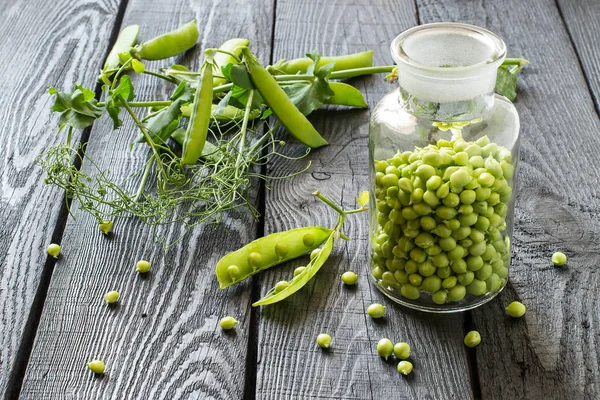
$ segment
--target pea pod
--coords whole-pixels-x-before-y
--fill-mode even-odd
[[[211,118],[217,121],[222,122],[241,122],[244,115],[244,111],[236,107],[228,105],[222,109],[218,114],[217,111],[220,107],[214,103],[211,107]],[[193,103],[189,105],[185,105],[180,108],[183,117],[189,118],[191,115],[193,107]],[[261,116],[261,109],[255,109],[250,112],[249,117],[249,122]]]
[[[248,46],[250,41],[248,39],[240,38],[234,38],[228,40],[221,45],[219,49],[233,54],[239,57],[242,48]],[[236,63],[235,58],[230,55],[223,53],[217,52],[214,56],[215,64],[213,70],[216,75],[222,75],[221,68],[231,63]],[[215,77],[213,80],[213,84],[215,87],[224,84],[228,82],[228,80],[224,78],[219,78]]]
[[[294,277],[284,289],[279,291],[275,290],[271,290],[267,295],[258,301],[252,304],[252,306],[269,305],[280,301],[290,296],[295,293],[307,284],[310,279],[315,275],[327,260],[333,248],[336,232],[336,231],[331,232],[319,254],[309,263],[303,271]]]
[[[329,82],[329,85],[335,94],[325,101],[328,104],[342,105],[346,106],[367,108],[368,106],[362,94],[359,90],[352,86],[344,83],[338,82]]]
[[[373,50],[341,56],[325,56],[321,57],[317,67],[318,68],[328,64],[334,61],[333,71],[337,71],[357,68],[370,67],[373,65]],[[314,63],[312,59],[307,57],[303,58],[293,59],[288,61],[282,60],[278,61],[271,69],[275,69],[275,70],[285,74],[290,74],[305,73],[310,65]]]
[[[135,51],[135,56],[142,59],[151,60],[157,60],[171,57],[186,51],[193,47],[196,43],[199,35],[195,20],[193,20],[177,29],[154,38],[147,42],[142,43]]]
[[[183,152],[181,162],[182,165],[191,164],[195,163],[201,155],[207,137],[211,114],[213,91],[213,76],[212,72],[213,65],[212,52],[207,51],[202,69],[202,73],[199,79],[199,84],[194,96],[194,105],[186,133],[186,139],[183,145]]]
[[[272,234],[256,240],[237,250],[226,255],[217,263],[216,270],[217,279],[221,289],[228,287],[261,271],[284,262],[294,259],[313,250],[322,244],[332,234],[333,230],[322,227],[305,227]]]
[[[320,147],[329,144],[322,137],[306,117],[300,112],[274,78],[269,72],[258,63],[248,48],[244,48],[242,52],[244,56],[244,61],[247,67],[254,85],[266,103],[279,120],[291,134],[304,144],[313,148]]]
[[[103,73],[109,74],[120,66],[121,62],[119,57],[119,53],[128,52],[136,42],[140,29],[139,25],[131,25],[124,28],[120,33],[113,47],[107,57],[103,69]]]

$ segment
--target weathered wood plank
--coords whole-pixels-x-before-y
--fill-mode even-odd
[[[264,307],[261,312],[258,342],[258,370],[256,396],[261,399],[312,398],[376,399],[385,398],[471,398],[467,360],[462,344],[463,315],[435,317],[409,311],[386,300],[371,283],[368,262],[368,219],[366,213],[349,217],[344,230],[353,240],[339,246],[317,277],[298,293],[280,304]],[[318,113],[312,120],[331,145],[312,152],[307,158],[313,162],[310,172],[273,184],[273,190],[266,192],[265,233],[314,224],[333,226],[336,218],[332,210],[312,197],[311,193],[317,188],[347,208],[354,207],[357,193],[368,188],[368,158],[367,143],[369,110],[341,110],[337,112]],[[315,48],[323,54],[342,54],[369,49],[375,49],[375,65],[388,65],[392,62],[389,52],[389,43],[400,32],[416,24],[413,1],[327,1],[317,0],[302,2],[279,0],[277,4],[274,51],[274,59],[298,57]],[[414,374],[405,380],[397,371],[395,361],[385,362],[376,354],[376,343],[385,336],[395,341],[408,341],[413,349]],[[380,75],[354,81],[364,93],[371,107],[387,92],[393,89]],[[294,268],[307,262],[302,260],[264,273],[258,278],[262,295],[279,280],[288,280]],[[386,321],[376,322],[366,315],[366,308],[375,301],[388,305]],[[357,287],[349,288],[342,285],[339,277],[345,270],[355,270],[360,276]],[[314,340],[323,331],[334,337],[331,351],[321,351]],[[282,174],[300,167],[301,162],[292,164],[287,161],[274,163],[273,173]],[[295,145],[295,154],[300,155],[305,146]]]
[[[525,2],[509,0],[502,2],[470,3],[418,1],[422,23],[448,20],[472,23],[484,26],[499,34],[506,42],[511,56],[523,56],[531,61],[520,81],[520,93],[516,104],[522,120],[520,185],[517,200],[516,229],[513,239],[513,264],[508,287],[497,300],[473,312],[473,326],[481,332],[484,342],[475,350],[483,398],[572,399],[600,398],[600,349],[598,331],[600,325],[598,293],[600,287],[598,241],[600,234],[600,171],[597,167],[600,125],[575,53],[554,2],[541,0],[534,6]],[[529,308],[524,318],[516,321],[505,315],[503,308],[513,300],[521,300]],[[553,267],[550,260],[552,253],[558,250],[564,251],[570,258],[565,268]],[[584,25],[581,30],[594,30],[593,25]],[[598,42],[589,42],[598,51]]]
[[[119,5],[119,0],[95,1],[65,1],[51,5],[46,1],[4,2],[0,8],[0,67],[4,76],[0,83],[2,97],[0,111],[0,210],[2,221],[0,228],[0,300],[0,396],[19,394],[11,392],[17,387],[7,387],[10,377],[18,385],[26,357],[16,360],[24,339],[29,345],[38,319],[34,315],[28,320],[42,274],[49,274],[54,263],[47,258],[46,248],[54,235],[60,236],[60,231],[54,232],[63,204],[63,194],[43,185],[43,170],[34,165],[34,159],[49,146],[63,139],[56,136],[56,121],[51,115],[51,99],[47,92],[48,86],[55,85],[69,89],[75,78],[92,81],[105,53],[106,43],[98,38],[110,36]],[[16,364],[19,371],[13,370]]]
[[[226,292],[219,291],[213,266],[224,251],[253,239],[256,234],[256,224],[247,214],[226,219],[223,225],[198,227],[162,259],[162,246],[152,243],[152,230],[136,221],[117,220],[114,235],[110,240],[102,236],[92,218],[76,210],[77,220],[68,220],[63,241],[64,255],[55,270],[22,392],[22,398],[93,398],[112,399],[241,398],[245,382],[245,360],[249,337],[250,283],[246,283]],[[123,24],[139,23],[142,28],[141,41],[196,18],[201,34],[200,45],[183,58],[146,65],[152,69],[178,62],[198,68],[200,55],[205,48],[217,46],[230,37],[249,37],[261,58],[269,54],[271,41],[272,3],[267,1],[251,4],[241,0],[215,2],[155,1],[130,0]],[[86,153],[103,168],[111,169],[114,177],[124,177],[144,163],[149,151],[142,145],[130,151],[128,146],[138,133],[128,118],[126,124],[118,134],[111,131],[111,124],[106,118],[95,124]],[[164,97],[174,89],[171,85],[156,89],[154,78],[134,77],[139,100]],[[107,362],[107,371],[103,378],[94,377],[84,364],[95,357]],[[218,325],[219,317],[230,314],[241,322],[232,334],[224,334]],[[103,293],[117,289],[123,297],[118,307],[107,307],[103,302]],[[136,261],[143,258],[150,260],[154,267],[147,277],[138,276],[134,267]],[[180,225],[159,231],[170,240],[177,238],[183,231]]]
[[[600,113],[600,71],[598,67],[600,64],[600,55],[598,51],[598,44],[600,41],[600,3],[596,1],[579,1],[575,2],[571,1],[557,0],[561,15],[576,49],[578,57],[590,88],[597,113]]]

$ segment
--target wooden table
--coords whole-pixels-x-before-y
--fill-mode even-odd
[[[155,0],[0,1],[0,66],[5,75],[0,84],[0,214],[3,222],[0,226],[0,394],[27,399],[288,399],[473,399],[600,399],[600,250],[600,103],[600,1],[549,0],[485,2],[409,0],[239,0],[205,1]],[[163,258],[162,248],[152,242],[152,230],[134,220],[119,220],[112,240],[102,237],[93,219],[73,207],[73,218],[68,215],[63,192],[43,184],[44,173],[32,161],[48,146],[64,140],[54,132],[58,116],[51,113],[47,86],[69,89],[75,80],[91,86],[119,29],[131,23],[141,24],[143,39],[171,29],[196,17],[201,33],[198,46],[178,61],[196,67],[202,50],[235,36],[248,37],[263,62],[300,56],[312,48],[331,55],[374,49],[376,65],[390,64],[389,43],[399,32],[423,22],[460,21],[487,27],[505,39],[511,57],[522,56],[532,61],[522,74],[517,108],[522,119],[522,145],[512,271],[509,285],[496,300],[472,312],[443,316],[426,315],[389,304],[386,320],[377,324],[364,314],[369,303],[385,300],[369,281],[366,214],[349,220],[345,229],[354,240],[344,245],[305,289],[281,304],[253,310],[249,304],[305,260],[265,272],[234,288],[219,291],[213,268],[219,257],[254,238],[280,230],[312,224],[332,224],[336,216],[309,194],[317,187],[349,208],[358,192],[367,188],[368,109],[317,113],[311,119],[331,144],[310,154],[311,171],[254,192],[252,199],[264,216],[257,223],[248,217],[236,217],[224,225],[198,227]],[[145,151],[128,151],[129,136],[114,133],[104,118],[75,139],[89,142],[87,154],[118,175],[127,173],[119,167],[142,161]],[[375,345],[381,337],[408,341],[413,349],[414,373],[406,379],[376,355]],[[372,107],[391,87],[376,76],[355,80]],[[512,320],[503,309],[512,300],[520,300],[529,308],[524,319]],[[342,289],[338,275],[349,268],[361,273],[355,290]],[[477,328],[484,340],[477,349],[467,350],[461,342],[465,332]],[[109,365],[105,376],[95,377],[85,366],[87,360],[101,357]],[[153,260],[154,269],[146,279],[138,277],[132,265],[142,257]],[[219,317],[229,314],[241,321],[233,334],[224,334],[218,326]],[[119,289],[123,299],[116,309],[102,305],[102,295],[109,289]],[[324,352],[315,346],[315,336],[326,331],[334,337],[332,351]],[[570,257],[566,268],[552,267],[549,256],[560,249]],[[61,243],[65,254],[56,262],[45,254],[49,242]],[[139,99],[166,95],[166,89],[139,91]],[[268,167],[278,173],[292,170],[288,161],[279,161]],[[181,233],[176,226],[160,232],[172,239]],[[304,147],[294,142],[290,151],[300,153]]]

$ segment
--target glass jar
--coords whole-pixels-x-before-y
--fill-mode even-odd
[[[371,207],[370,233],[372,274],[377,287],[391,299],[407,307],[430,312],[454,312],[472,309],[494,298],[506,285],[510,263],[510,241],[513,225],[515,184],[519,145],[519,119],[515,107],[508,99],[494,93],[497,70],[505,58],[506,46],[498,36],[480,27],[455,23],[438,23],[414,27],[392,40],[391,51],[398,67],[399,88],[386,95],[372,111],[369,140]]]

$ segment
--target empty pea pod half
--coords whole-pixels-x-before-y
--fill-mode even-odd
[[[293,229],[288,231],[275,233],[256,240],[237,250],[224,256],[217,264],[216,273],[220,288],[223,289],[249,277],[254,274],[279,264],[296,258],[310,252],[318,247],[331,236],[333,229],[315,226]]]

